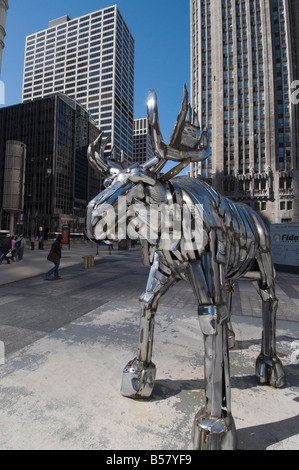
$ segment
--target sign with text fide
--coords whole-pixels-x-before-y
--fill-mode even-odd
[[[278,264],[294,266],[299,266],[299,224],[293,223],[289,223],[287,224],[273,224],[270,226],[271,248],[272,259],[274,264]]]

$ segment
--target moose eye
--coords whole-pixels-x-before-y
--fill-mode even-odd
[[[103,184],[106,189],[110,187],[112,183],[113,179],[111,178],[107,178],[105,179]]]

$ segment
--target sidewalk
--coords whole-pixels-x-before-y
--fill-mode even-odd
[[[52,265],[47,259],[47,256],[50,250],[50,246],[45,246],[43,250],[35,249],[31,250],[27,243],[24,253],[24,260],[21,262],[12,262],[8,266],[5,261],[0,265],[0,286],[6,284],[18,281],[43,274],[49,270]],[[97,251],[97,246],[91,242],[84,244],[71,244],[69,249],[69,245],[63,245],[62,250],[62,267],[66,268],[83,262],[82,257],[88,255],[96,255]],[[103,254],[107,251],[107,246],[99,246],[99,252]]]
[[[47,246],[42,250],[35,249],[32,252],[28,246],[26,248],[23,262],[12,262],[9,266],[4,263],[0,266],[0,286],[32,278],[38,276],[42,276],[49,270],[52,265],[46,259],[51,247]],[[299,274],[288,272],[277,271],[276,276],[276,292],[279,299],[278,318],[284,320],[299,322]],[[83,267],[84,263],[83,256],[93,255],[96,264],[104,260],[111,260],[107,245],[98,245],[90,242],[85,244],[72,244],[63,246],[61,265],[61,270],[75,266]],[[261,302],[256,293],[255,289],[250,282],[243,281],[236,283],[234,297],[234,311],[240,315],[260,317]],[[167,304],[184,308],[196,308],[196,303],[190,286],[186,283],[181,282],[177,287],[174,294],[173,288],[161,300],[167,299]],[[140,268],[143,268],[143,272],[146,280],[149,268],[142,265],[142,258],[140,245],[133,249],[119,251],[115,244],[112,252],[114,261],[119,256],[137,259]]]
[[[140,247],[126,251],[114,250],[110,256],[105,246],[99,248],[99,255],[95,245],[63,247],[61,280],[52,282],[44,281],[44,274],[49,267],[46,257],[49,250],[26,250],[23,263],[0,266],[0,339],[5,343],[5,364],[0,367],[1,420],[0,435],[0,449],[35,449],[164,450],[191,450],[191,430],[194,416],[203,403],[204,393],[203,342],[197,319],[196,304],[189,284],[182,281],[175,286],[161,299],[156,321],[153,361],[157,368],[157,377],[152,399],[136,401],[120,396],[121,370],[136,354],[139,325],[139,312],[138,299],[145,286],[149,268],[142,265]],[[299,448],[299,365],[294,363],[294,349],[299,341],[299,275],[277,272],[277,292],[280,302],[277,326],[277,349],[287,373],[287,386],[280,390],[257,385],[254,373],[255,360],[260,351],[261,331],[260,300],[249,282],[236,284],[233,308],[233,322],[237,341],[236,348],[230,352],[232,396],[232,408],[238,434],[238,449],[294,450]],[[95,255],[94,268],[84,269],[82,256]]]

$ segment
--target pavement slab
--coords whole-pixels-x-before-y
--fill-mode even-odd
[[[120,391],[122,370],[128,360],[133,358],[137,348],[139,311],[134,301],[124,306],[122,302],[111,301],[13,354],[0,370],[0,391],[2,399],[0,441],[0,449],[29,450],[72,450],[76,449],[89,450],[192,450],[191,433],[194,416],[204,402],[203,340],[193,311],[162,307],[157,317],[153,360],[157,368],[157,377],[152,397],[145,400],[134,400],[122,397]],[[299,370],[290,363],[291,344],[299,335],[299,324],[278,322],[278,349],[288,373],[288,385],[280,390],[258,385],[254,373],[254,363],[260,349],[260,326],[256,319],[236,316],[233,320],[237,337],[237,346],[230,354],[231,365],[232,407],[238,434],[238,450],[288,449],[293,451],[299,447]]]
[[[196,302],[188,282],[179,282],[161,299],[156,319],[153,361],[157,368],[157,376],[152,397],[146,400],[132,400],[121,396],[120,389],[123,366],[136,355],[139,329],[139,309],[138,300],[145,287],[149,268],[142,265],[140,248],[124,251],[114,250],[110,256],[105,246],[84,245],[63,250],[61,281],[44,281],[44,274],[49,267],[46,257],[48,251],[25,253],[24,262],[0,266],[0,340],[5,347],[5,363],[0,366],[1,419],[0,436],[0,450],[37,450],[42,449],[69,450],[169,450],[192,451],[191,434],[194,416],[204,403],[203,339],[198,323]],[[277,350],[287,374],[287,386],[280,390],[258,384],[254,372],[255,360],[261,348],[261,309],[260,300],[250,283],[236,283],[233,304],[233,325],[236,336],[236,347],[230,351],[232,398],[232,410],[238,433],[238,450],[297,450],[299,446],[299,362],[296,355],[299,351],[299,274],[277,272],[277,290],[280,301],[277,325]],[[93,253],[95,260],[94,268],[84,269],[82,256]]]

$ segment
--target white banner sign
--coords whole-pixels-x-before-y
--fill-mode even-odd
[[[299,224],[293,223],[287,224],[275,224],[271,225],[270,229],[271,245],[271,252],[274,264],[278,264],[294,266],[299,266]]]

